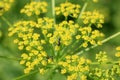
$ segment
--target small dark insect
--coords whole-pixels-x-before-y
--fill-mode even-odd
[[[52,59],[53,61],[53,56],[47,56],[47,59]]]
[[[61,42],[60,44],[61,41],[61,38],[58,38],[58,44],[56,45],[60,46]]]
[[[0,7],[0,10],[3,10],[3,7]]]

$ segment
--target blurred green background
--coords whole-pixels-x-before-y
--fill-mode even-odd
[[[104,13],[105,17],[105,21],[104,26],[102,30],[105,35],[105,37],[108,37],[113,34],[120,31],[120,0],[100,0],[99,3],[93,4],[91,3],[89,4],[87,9],[98,9]],[[6,56],[12,58],[19,58],[21,53],[17,48],[17,45],[13,44],[13,37],[8,37],[8,30],[9,26],[3,21],[1,17],[0,18],[0,56]],[[24,74],[23,71],[24,67],[18,63],[20,62],[18,61],[9,59],[0,57],[0,80],[12,80],[19,76],[20,76]],[[115,52],[115,47],[120,45],[120,36],[118,36],[113,39],[109,41],[101,46],[97,47],[94,49],[87,52],[85,53],[90,53],[83,56],[85,56],[93,60],[94,60],[95,56],[95,53],[98,53],[100,50],[105,51],[108,53],[109,57],[109,59],[114,59],[114,54],[116,51]],[[20,14],[20,9],[24,7],[23,6],[29,2],[31,1],[29,0],[15,0],[14,4],[13,5],[10,10],[3,15],[3,16],[7,18],[12,24],[20,20],[24,20],[25,18],[27,21],[27,17],[23,14]],[[38,74],[34,75],[33,74],[30,78],[30,76],[23,79],[21,80],[42,80]],[[51,5],[48,9],[48,13],[45,15],[50,17],[52,16],[51,7]],[[79,0],[71,0],[71,2],[76,3],[81,3],[79,4],[83,5],[83,1]],[[55,74],[54,80],[61,80],[60,76],[59,74]],[[58,4],[62,2],[65,0],[56,0],[56,5],[60,5]],[[51,4],[51,0],[46,0],[49,4],[50,6]]]

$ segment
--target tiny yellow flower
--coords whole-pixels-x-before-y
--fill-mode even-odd
[[[19,50],[23,50],[24,46],[23,47],[22,45],[18,47]]]
[[[25,60],[21,60],[20,63],[20,64],[24,64],[25,62]]]
[[[80,35],[76,35],[76,39],[80,39],[81,36]]]
[[[41,68],[42,69],[39,69],[40,74],[44,74],[45,73],[45,69]]]
[[[29,68],[25,68],[24,71],[25,74],[27,74],[32,70]]]
[[[89,43],[85,42],[81,45],[86,48],[88,45],[88,44]]]
[[[120,52],[118,52],[114,55],[117,57],[120,57]]]
[[[61,72],[61,74],[65,74],[66,73],[66,69],[62,69]]]
[[[16,39],[15,38],[14,43],[18,43],[19,41],[20,40]]]
[[[120,46],[119,45],[116,49],[116,50],[120,50]]]
[[[81,80],[87,80],[87,76],[83,75],[81,76]]]
[[[28,57],[29,56],[25,53],[24,53],[20,56],[24,59],[27,59]]]
[[[43,66],[46,66],[47,65],[47,61],[43,60],[41,61],[43,62],[41,62]]]
[[[55,50],[57,51],[61,49],[60,48],[59,46],[55,46]]]

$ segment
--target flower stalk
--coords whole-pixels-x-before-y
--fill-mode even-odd
[[[77,20],[78,22],[81,17],[83,13],[86,9],[88,5],[88,2],[85,2],[79,15]]]
[[[8,26],[11,27],[13,25],[3,16],[1,16],[2,20],[7,23]]]
[[[54,25],[56,22],[55,11],[55,0],[51,0],[52,4],[52,14],[54,21]]]

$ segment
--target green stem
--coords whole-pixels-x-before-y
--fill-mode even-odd
[[[12,58],[5,56],[0,56],[0,58],[7,59],[14,60],[18,61],[22,59],[18,58]]]
[[[44,80],[48,80],[52,78],[51,77],[55,69],[55,67],[56,69],[58,65],[56,65],[51,68],[52,69],[47,70],[47,71],[44,76],[45,76]]]
[[[52,14],[54,21],[54,27],[56,23],[56,22],[55,9],[55,0],[51,0],[52,4]],[[54,53],[56,57],[57,53],[54,48]]]
[[[6,22],[9,27],[13,26],[12,25],[4,16],[1,16],[2,20]]]
[[[56,65],[51,68],[52,69],[47,70],[46,74],[45,72],[45,76],[44,80],[48,80],[52,74],[55,68],[58,66],[56,62]],[[14,79],[15,80],[23,80],[23,78],[27,77],[39,72],[39,70],[38,70],[31,72],[31,73],[20,76]]]
[[[56,22],[55,11],[55,0],[52,0],[52,13],[54,20],[54,25]]]
[[[120,32],[118,32],[109,37],[105,39],[101,42],[102,44],[105,43],[110,40],[120,35]],[[86,50],[83,50],[77,53],[77,55],[79,55],[86,51],[90,51],[89,50],[94,48],[100,45],[97,44],[95,45],[90,47],[85,49]]]
[[[38,72],[38,69],[37,71],[31,72],[31,73],[20,76],[13,80],[22,80],[24,78],[34,74]]]
[[[85,2],[81,11],[78,17],[77,21],[79,21],[79,20],[81,17],[86,8],[88,4],[88,2]]]
[[[120,62],[118,61],[108,61],[104,63],[101,63],[102,64],[115,64]],[[98,62],[92,62],[91,65],[96,65],[101,64]]]

